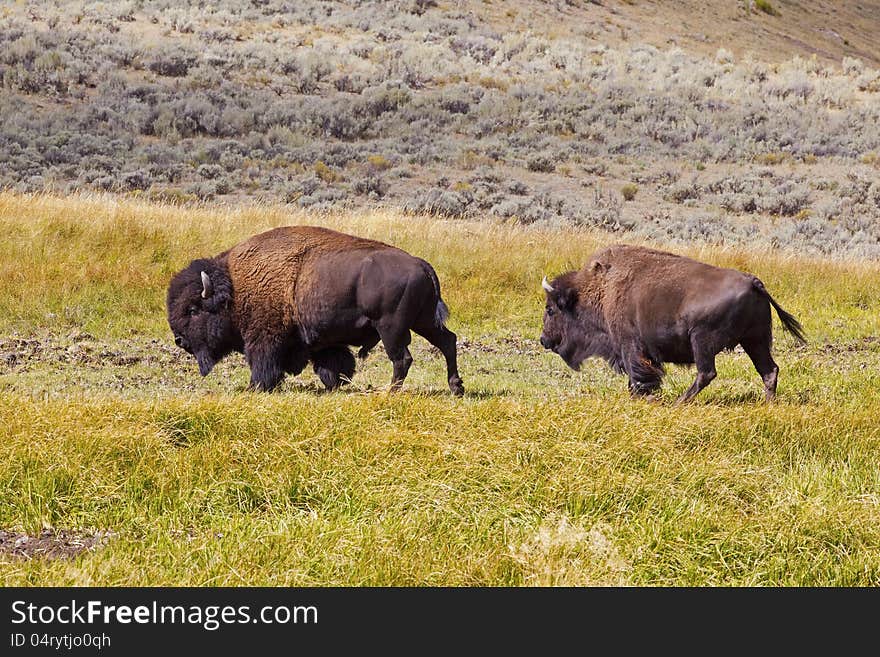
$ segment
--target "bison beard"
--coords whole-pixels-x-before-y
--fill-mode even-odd
[[[201,376],[207,376],[213,369],[217,362],[209,352],[203,350],[196,353],[195,355]]]
[[[561,356],[570,367],[577,370],[584,359],[593,356],[603,358],[616,370],[627,374],[632,395],[650,395],[660,388],[665,363],[696,364],[698,376],[688,390],[679,397],[678,402],[688,402],[716,377],[715,355],[741,344],[763,380],[766,401],[775,398],[779,369],[771,355],[771,306],[775,309],[785,329],[801,342],[805,342],[802,326],[771,297],[760,280],[750,274],[717,267],[662,251],[618,244],[595,253],[583,269],[562,274],[551,283],[541,282],[547,298],[541,344]]]
[[[430,264],[389,245],[317,227],[284,227],[261,233],[212,258],[197,259],[171,279],[166,299],[169,323],[177,345],[196,357],[201,375],[206,376],[221,359],[234,351],[243,352],[251,370],[251,389],[272,391],[287,374],[298,375],[311,360],[315,372],[328,391],[350,382],[355,372],[355,360],[349,346],[359,347],[358,355],[364,358],[380,341],[393,365],[392,388],[400,388],[413,361],[408,347],[413,330],[439,349],[446,359],[448,384],[453,394],[463,395],[463,385],[457,370],[456,336],[444,326],[448,311],[441,297],[439,280]]]

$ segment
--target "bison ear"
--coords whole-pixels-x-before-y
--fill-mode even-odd
[[[597,274],[603,273],[607,272],[610,268],[610,264],[601,262],[597,260],[593,262],[590,269],[592,273]]]
[[[578,297],[577,291],[573,288],[567,287],[558,291],[556,297],[556,301],[559,308],[565,311],[568,311],[573,309],[577,303]]]

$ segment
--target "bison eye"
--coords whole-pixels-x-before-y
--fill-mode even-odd
[[[193,306],[188,309],[188,312],[189,316],[193,316],[197,315],[200,312],[198,307]]]
[[[546,312],[548,316],[552,316],[554,314],[554,310],[550,307],[549,306],[546,310]]]

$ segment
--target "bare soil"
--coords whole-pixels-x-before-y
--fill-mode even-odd
[[[93,551],[105,544],[109,534],[105,532],[92,533],[83,531],[44,529],[37,535],[30,535],[24,532],[0,530],[0,554],[27,559],[41,558],[46,559],[71,559],[85,552]]]

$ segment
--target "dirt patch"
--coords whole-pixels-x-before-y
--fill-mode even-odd
[[[71,559],[82,553],[95,550],[105,544],[109,536],[108,532],[99,532],[93,533],[62,530],[44,529],[37,535],[31,535],[21,532],[0,530],[0,553],[26,559],[40,558],[49,559]]]
[[[140,363],[168,366],[179,364],[186,360],[184,352],[170,344],[154,339],[148,341],[140,340],[118,340],[111,345],[97,340],[88,334],[76,332],[67,336],[49,335],[38,338],[25,338],[14,336],[7,338],[0,337],[0,373],[23,372],[40,363],[68,364],[93,369],[99,369],[109,366],[128,366]]]
[[[819,347],[819,351],[824,354],[835,354],[864,351],[874,351],[880,348],[880,336],[866,336],[855,340],[837,343],[827,343]]]
[[[491,341],[484,341],[479,339],[459,338],[457,346],[460,353],[489,353],[493,354],[500,353],[506,354],[513,353],[518,355],[539,353],[543,351],[537,340],[518,336],[511,337],[487,338]]]

